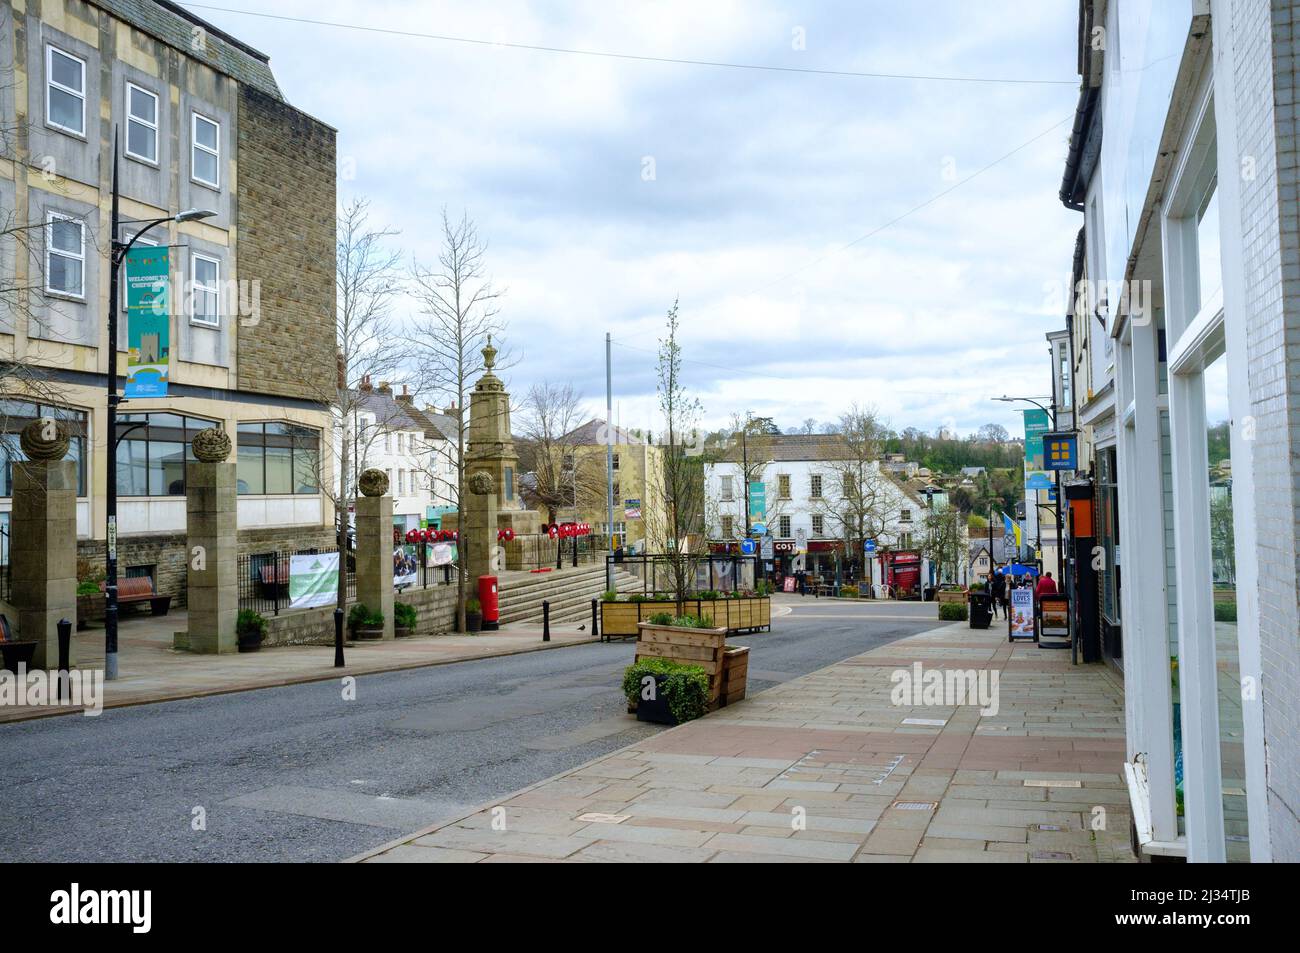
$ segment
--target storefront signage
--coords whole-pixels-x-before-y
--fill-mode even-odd
[[[170,344],[170,314],[168,289],[169,249],[165,246],[148,246],[136,245],[127,252],[124,261],[127,316],[127,372],[125,396],[129,398],[166,397],[169,378]]]
[[[1034,626],[1033,589],[1029,587],[1020,587],[1011,589],[1011,613],[1009,624],[1011,638],[1027,638],[1032,639],[1034,635]]]
[[[1077,434],[1070,432],[1068,433],[1048,433],[1043,435],[1044,455],[1044,468],[1049,471],[1072,471],[1077,469]],[[1054,485],[1048,499],[1054,502],[1055,493]]]
[[[626,520],[637,520],[641,519],[641,502],[639,498],[637,499],[626,499],[624,502]]]

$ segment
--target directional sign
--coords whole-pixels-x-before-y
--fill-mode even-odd
[[[872,539],[866,539],[864,542],[864,553],[869,555],[875,553],[877,548],[876,540]]]
[[[765,524],[761,523],[755,523],[751,525],[751,533],[756,536],[763,536],[767,535],[767,528]]]
[[[753,555],[755,552],[755,540],[748,538],[741,540],[741,551],[743,555]]]

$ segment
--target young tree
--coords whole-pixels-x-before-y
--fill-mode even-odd
[[[667,313],[666,335],[660,342],[657,365],[657,393],[664,424],[662,455],[662,481],[657,491],[663,505],[652,511],[653,518],[662,522],[660,538],[664,541],[665,557],[668,561],[671,589],[680,611],[684,600],[694,585],[701,552],[704,509],[703,458],[698,424],[702,411],[699,400],[686,392],[682,372],[682,350],[678,341],[679,323],[677,300]]]
[[[837,432],[827,442],[827,459],[818,466],[822,485],[820,498],[813,498],[813,510],[825,515],[836,525],[850,552],[861,553],[865,539],[880,539],[900,515],[902,492],[879,465],[886,429],[873,410],[854,405],[840,419]]]
[[[936,503],[932,509],[927,510],[922,525],[923,532],[921,550],[922,555],[934,564],[937,580],[955,582],[959,578],[961,554],[967,537],[963,530],[963,518],[959,509],[950,505]]]
[[[467,499],[465,453],[469,421],[466,400],[474,380],[486,370],[482,353],[493,334],[499,335],[503,327],[498,318],[501,293],[492,285],[486,270],[486,246],[472,221],[463,213],[459,220],[452,220],[444,207],[441,219],[442,247],[434,266],[411,265],[412,288],[418,307],[411,340],[421,376],[421,391],[449,396],[457,409],[454,446],[448,448],[454,462],[454,484],[447,487],[461,518],[458,525],[464,526],[462,501]],[[457,629],[465,632],[466,566],[463,556],[457,562]]]
[[[556,522],[558,510],[567,508],[580,509],[593,508],[606,497],[605,453],[585,453],[580,449],[578,428],[583,422],[582,397],[571,384],[561,384],[545,381],[532,386],[522,402],[519,431],[522,437],[517,443],[521,472],[533,474],[531,485],[521,492],[529,506],[546,511],[550,523]]]
[[[348,512],[357,492],[357,479],[364,466],[367,448],[389,424],[380,413],[371,424],[365,424],[363,385],[396,369],[401,351],[392,346],[397,336],[391,317],[392,306],[401,289],[400,272],[401,252],[388,246],[396,231],[371,225],[368,200],[356,197],[339,210],[336,250],[336,381],[316,381],[317,402],[330,410],[339,439],[337,480],[321,480],[329,486],[336,515],[336,537],[340,560],[337,606],[345,610],[347,597]]]

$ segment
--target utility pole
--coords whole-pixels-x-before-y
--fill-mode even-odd
[[[606,342],[607,422],[607,519],[609,547],[612,555],[614,548],[613,452],[612,405],[612,353],[611,334],[606,332]],[[606,568],[606,591],[615,589],[612,562],[607,559]]]
[[[106,488],[105,633],[105,680],[115,680],[118,676],[118,576],[117,553],[117,408],[120,399],[117,390],[118,267],[119,259],[118,133],[115,126],[114,133],[112,179],[110,248],[110,277],[108,302],[107,357]]]
[[[749,419],[747,414],[742,431],[742,478],[743,488],[745,537],[749,538],[751,531],[751,521],[749,475],[747,457],[747,431]]]

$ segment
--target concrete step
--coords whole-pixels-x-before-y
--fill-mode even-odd
[[[529,580],[523,584],[502,585],[501,594],[501,621],[505,623],[523,621],[542,622],[542,602],[550,602],[552,622],[580,621],[590,616],[590,603],[593,598],[599,599],[606,586],[604,566],[597,566],[585,571],[581,568],[552,574],[540,574],[542,581]],[[641,587],[638,579],[619,570],[615,577],[617,587],[621,592],[636,591]]]

